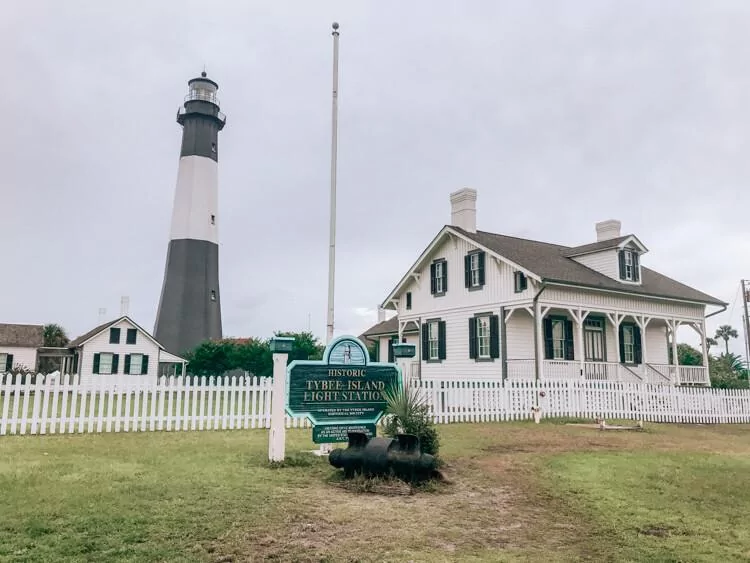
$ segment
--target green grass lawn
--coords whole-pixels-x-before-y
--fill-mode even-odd
[[[267,464],[267,434],[264,430],[38,436],[8,436],[0,438],[0,561],[581,561],[745,561],[750,559],[750,527],[746,523],[750,497],[750,426],[692,426],[647,424],[645,432],[614,432],[548,422],[440,425],[447,483],[420,491],[385,483],[370,492],[345,484],[326,460],[302,453],[311,448],[310,430],[288,430],[287,451],[296,463],[274,469]]]

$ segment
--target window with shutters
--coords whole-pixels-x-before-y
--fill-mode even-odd
[[[640,282],[640,258],[638,253],[635,249],[626,248],[618,252],[619,261],[620,279],[624,281],[635,282]]]
[[[471,287],[478,287],[480,284],[480,256],[478,253],[470,254],[470,283]]]
[[[565,326],[565,321],[561,319],[552,319],[551,323],[552,327],[552,348],[553,354],[552,359],[556,359],[565,360],[565,345],[566,341]]]
[[[489,316],[476,317],[476,326],[477,350],[479,358],[490,358],[490,325]]]
[[[109,343],[115,344],[119,344],[120,342],[120,332],[121,332],[120,328],[110,328],[109,339]]]
[[[435,272],[434,279],[435,285],[435,289],[434,293],[441,294],[445,292],[444,284],[445,262],[436,262],[434,270]]]
[[[107,375],[112,374],[113,360],[113,353],[100,353],[99,356],[99,368],[98,373],[103,375]]]
[[[635,334],[634,336],[635,327],[631,325],[625,325],[622,327],[623,343],[623,351],[625,363],[635,363]]]
[[[438,321],[433,321],[428,324],[429,337],[428,338],[429,346],[428,350],[429,354],[427,359],[433,360],[434,359],[439,359],[439,332]]]
[[[131,354],[130,357],[129,373],[132,375],[139,375],[143,374],[143,354]]]
[[[514,288],[516,293],[524,292],[527,288],[527,284],[528,284],[526,275],[520,271],[516,271],[514,275]]]

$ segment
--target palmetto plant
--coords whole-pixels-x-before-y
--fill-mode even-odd
[[[728,342],[730,338],[738,338],[738,332],[730,325],[722,325],[717,328],[715,335],[715,339],[723,339],[725,343],[725,353],[729,354],[728,346]]]
[[[431,417],[428,404],[418,389],[407,384],[387,387],[382,393],[386,403],[385,416],[386,414],[385,433],[391,436],[402,433],[416,435],[419,439],[422,453],[436,455],[439,448],[439,438]]]

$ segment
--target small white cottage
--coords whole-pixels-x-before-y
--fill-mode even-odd
[[[74,352],[73,372],[81,375],[81,381],[89,381],[99,375],[124,375],[143,376],[182,375],[187,360],[169,353],[145,330],[128,316],[123,316],[98,326],[69,343],[69,348]]]
[[[36,350],[44,344],[44,325],[12,324],[6,324],[0,323],[0,373],[9,372],[14,369],[20,369],[26,371],[32,371],[36,369],[38,359]]]

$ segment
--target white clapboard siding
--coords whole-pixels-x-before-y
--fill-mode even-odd
[[[246,376],[219,378],[175,377],[155,379],[122,375],[102,376],[82,383],[80,377],[67,375],[53,379],[40,376],[0,376],[0,435],[33,434],[61,434],[103,432],[186,431],[270,428],[272,379]],[[655,422],[700,423],[750,423],[750,390],[732,390],[576,379],[552,380],[507,380],[479,378],[471,380],[430,380],[413,382],[428,404],[435,424],[528,420],[533,418],[533,407],[539,407],[543,418],[567,417],[641,420]],[[286,417],[286,427],[312,427],[307,419]]]

